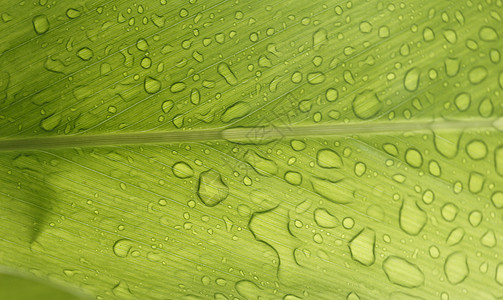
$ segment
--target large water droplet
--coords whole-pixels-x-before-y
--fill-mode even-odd
[[[419,84],[420,72],[418,68],[413,68],[409,70],[405,73],[404,80],[404,88],[408,91],[413,92],[418,88]]]
[[[468,188],[470,192],[476,194],[482,191],[485,182],[485,178],[483,174],[476,172],[471,172],[469,178],[468,184]]]
[[[382,109],[383,103],[378,99],[377,94],[369,90],[366,90],[356,95],[352,102],[352,108],[354,113],[358,118],[366,120],[375,117],[379,112]]]
[[[332,228],[336,227],[339,223],[339,220],[333,215],[324,208],[317,208],[316,210],[315,208],[313,215],[314,215],[314,219],[317,225],[324,228]]]
[[[156,93],[157,92],[161,89],[161,82],[158,80],[152,77],[149,76],[145,78],[144,83],[144,88],[147,93],[152,94]]]
[[[227,123],[234,121],[243,117],[247,115],[251,110],[251,108],[249,104],[245,102],[239,101],[238,101],[227,108],[224,112],[221,117],[222,122]]]
[[[418,266],[410,262],[403,258],[395,256],[390,256],[383,261],[383,269],[389,281],[397,285],[408,288],[416,288],[421,286],[424,282],[425,278],[424,274]]]
[[[314,192],[326,199],[335,203],[340,204],[350,203],[353,199],[353,193],[354,185],[347,182],[349,180],[343,180],[333,181],[316,177],[312,177],[311,182]]]
[[[444,268],[444,272],[447,278],[450,283],[455,285],[460,283],[464,281],[469,274],[469,269],[468,267],[466,254],[459,252],[454,252],[447,257],[445,261]]]
[[[499,39],[498,32],[497,34],[496,30],[491,27],[487,26],[482,26],[479,31],[479,38],[483,41],[490,42],[495,41]]]
[[[367,227],[366,227],[356,235],[348,244],[350,251],[352,259],[366,266],[372,265],[375,261],[375,246],[376,236],[375,231]]]
[[[500,146],[494,150],[494,155],[495,169],[498,174],[502,176],[503,176],[503,146]]]
[[[50,26],[48,21],[47,16],[43,15],[36,15],[38,16],[33,17],[32,22],[34,29],[37,34],[42,34],[48,31]]]
[[[426,224],[427,220],[427,215],[425,211],[419,207],[415,201],[405,198],[400,209],[399,214],[399,224],[401,229],[408,234],[414,236],[419,234]]]
[[[411,166],[415,168],[418,168],[422,166],[423,160],[421,153],[420,154],[419,150],[413,148],[409,148],[406,152],[405,155],[405,159],[407,163]]]
[[[468,79],[470,82],[471,83],[475,85],[479,84],[487,78],[488,72],[486,68],[482,66],[477,66],[473,68],[468,72]]]
[[[343,162],[341,156],[336,152],[330,149],[322,149],[317,152],[317,162],[320,167],[325,168],[340,168],[343,166]]]
[[[238,83],[238,79],[237,78],[230,68],[228,64],[224,63],[220,63],[217,68],[217,72],[222,76],[229,85],[235,85]]]
[[[275,161],[265,158],[259,155],[253,150],[249,150],[244,154],[244,159],[258,174],[269,177],[275,175],[278,171],[278,167]]]
[[[207,206],[212,207],[216,205],[228,197],[229,191],[228,187],[223,181],[220,173],[215,170],[210,169],[207,171],[201,172],[199,178],[197,190],[197,194],[202,202]]]

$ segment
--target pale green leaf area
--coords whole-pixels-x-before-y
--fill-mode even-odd
[[[37,278],[37,284],[20,279],[0,278],[0,299],[54,299],[64,291],[101,299],[441,299],[501,299],[503,295],[503,118],[503,69],[500,55],[503,48],[502,0],[464,1],[229,1],[49,1],[0,1],[0,265]]]

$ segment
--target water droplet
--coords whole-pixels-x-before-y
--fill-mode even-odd
[[[33,16],[32,22],[34,29],[37,34],[42,34],[48,31],[50,26],[47,16],[43,15],[38,15],[34,17]]]
[[[370,33],[372,30],[372,24],[366,21],[362,21],[359,25],[359,28],[360,32],[365,33]]]
[[[366,266],[371,266],[375,261],[375,248],[376,236],[375,231],[367,227],[366,227],[358,233],[348,244],[352,259]]]
[[[468,79],[470,82],[471,83],[475,85],[479,84],[487,78],[488,72],[486,68],[482,66],[477,66],[473,68],[468,72]]]
[[[220,173],[212,169],[208,170],[200,173],[197,190],[197,194],[201,201],[207,206],[212,207],[218,204],[225,199],[226,199],[229,193],[229,188],[223,181]]]
[[[495,277],[495,279],[497,283],[503,286],[503,263],[499,263],[496,268]]]
[[[469,269],[468,267],[466,254],[459,252],[454,252],[447,257],[445,261],[444,268],[444,272],[449,282],[454,285],[458,284],[464,281],[469,274]]]
[[[429,251],[430,256],[435,259],[439,257],[440,255],[440,250],[435,245],[431,245],[433,246],[430,246]]]
[[[448,29],[444,31],[443,35],[447,42],[450,42],[448,43],[452,44],[456,43],[457,39],[457,35],[455,31],[453,30]]]
[[[447,76],[452,77],[453,77],[458,74],[460,67],[460,60],[457,58],[453,58],[449,57],[445,59],[444,63]]]
[[[161,108],[164,113],[168,113],[173,107],[174,106],[174,102],[171,100],[167,100],[162,103]]]
[[[496,30],[491,27],[487,26],[482,26],[479,31],[478,34],[480,39],[483,41],[489,42],[496,41],[499,39],[498,32],[497,34]]]
[[[192,177],[194,174],[194,172],[191,166],[184,162],[178,162],[174,164],[172,168],[173,173],[176,177],[181,178],[183,179]]]
[[[399,214],[399,224],[401,229],[408,234],[414,236],[419,234],[426,224],[427,220],[427,215],[425,211],[419,207],[419,206],[415,201],[405,198],[400,209]]]
[[[465,92],[464,92],[457,94],[454,100],[454,104],[455,104],[458,110],[462,112],[467,110],[470,106],[471,102],[471,95]]]
[[[44,68],[49,71],[57,73],[64,73],[65,67],[64,63],[61,60],[57,59],[53,59],[49,56],[46,60],[44,64]],[[2,88],[3,82],[1,82],[0,85],[0,90],[4,90]]]
[[[499,50],[497,49],[491,49],[489,53],[489,56],[492,63],[496,64],[500,62],[501,58],[501,54]]]
[[[428,189],[424,191],[422,199],[425,204],[430,204],[434,201],[435,197],[434,192]]]
[[[137,49],[141,51],[147,51],[149,47],[148,43],[145,39],[141,38],[137,40],[136,45]]]
[[[145,69],[149,69],[150,68],[152,64],[152,60],[148,57],[143,57],[140,63],[140,66]]]
[[[326,77],[323,72],[313,72],[307,74],[307,80],[309,84],[315,85],[323,83],[325,81]]]
[[[251,110],[251,108],[249,104],[245,102],[239,101],[238,101],[227,108],[224,112],[221,117],[222,122],[227,123],[234,121],[246,116]]]
[[[493,114],[494,108],[493,104],[490,98],[484,98],[480,103],[478,109],[479,114],[483,117],[486,118],[490,117]]]
[[[278,171],[278,167],[275,161],[263,157],[259,155],[253,150],[248,150],[244,156],[244,160],[259,174],[268,177],[275,175]]]
[[[390,155],[395,156],[395,158],[398,154],[398,150],[396,146],[392,144],[388,143],[382,145],[383,149],[383,150]]]
[[[431,175],[438,177],[441,175],[441,168],[439,164],[436,160],[431,160],[429,164],[428,169]]]
[[[477,227],[481,223],[482,219],[482,214],[480,211],[476,210],[475,210],[471,212],[470,211],[469,218],[469,222],[473,227]]]
[[[287,171],[284,176],[285,181],[288,182],[288,183],[296,186],[301,184],[303,179],[301,174],[299,172],[291,171]]]
[[[403,258],[395,256],[388,256],[383,262],[382,266],[385,273],[389,281],[397,285],[408,288],[416,288],[422,286],[424,282],[425,278],[424,274],[418,266],[410,262]]]
[[[374,117],[379,113],[382,108],[383,104],[378,98],[376,93],[375,93],[370,90],[366,90],[356,95],[352,102],[352,108],[354,113],[358,118],[366,120],[370,119]]]
[[[386,38],[389,37],[390,33],[390,30],[388,26],[381,26],[378,30],[378,36],[382,38]]]
[[[418,88],[419,84],[420,72],[418,68],[413,68],[409,70],[405,73],[404,80],[404,87],[407,91],[412,92],[413,92]]]
[[[499,208],[503,208],[503,192],[501,191],[496,191],[492,194],[491,199],[491,200],[494,206],[499,209]]]
[[[474,139],[467,144],[466,149],[468,155],[471,159],[475,160],[479,160],[483,159],[487,156],[488,152],[488,149],[486,145],[483,141],[476,139]]]
[[[297,151],[301,151],[305,149],[306,147],[306,143],[300,140],[292,140],[290,143],[291,146],[293,150]]]
[[[420,154],[419,150],[412,148],[408,148],[405,154],[405,161],[411,166],[415,168],[418,168],[422,166],[423,160],[421,153]]]
[[[317,163],[320,167],[325,168],[339,168],[343,167],[343,162],[341,156],[336,152],[330,149],[322,149],[317,152]]]
[[[355,292],[351,292],[347,295],[346,300],[359,300],[361,299]]]
[[[429,42],[429,41],[433,41],[435,39],[435,35],[433,30],[429,27],[425,27],[425,29],[423,31],[423,37],[424,41]]]
[[[348,183],[344,180],[333,181],[316,177],[312,177],[311,182],[314,192],[315,192],[322,197],[328,200],[338,204],[345,204],[351,202],[353,198],[353,190],[354,184]]]
[[[497,243],[497,241],[495,233],[492,229],[489,229],[481,236],[480,241],[481,244],[486,247],[491,248],[495,247]]]
[[[336,227],[339,223],[339,220],[333,215],[324,208],[318,208],[314,210],[314,219],[317,225],[324,228],[332,228]]]
[[[327,31],[323,28],[322,28],[318,30],[313,34],[313,48],[316,50],[320,49],[320,48],[328,39]]]
[[[351,218],[351,217],[347,217],[343,219],[342,224],[345,229],[352,229],[354,227],[355,223],[354,219]]]
[[[144,81],[144,87],[145,91],[149,94],[153,94],[158,92],[161,88],[161,82],[153,77],[147,76]]]
[[[498,174],[502,176],[503,176],[503,146],[500,146],[495,149],[494,154],[495,169]]]
[[[170,90],[173,93],[177,93],[182,91],[185,90],[186,86],[186,84],[182,82],[176,82],[171,85]]]
[[[354,171],[356,176],[361,177],[366,171],[366,164],[362,162],[357,162],[355,165]]]
[[[353,85],[355,82],[355,80],[351,71],[349,70],[344,70],[343,73],[343,78],[347,84]]]
[[[86,61],[90,60],[93,56],[94,55],[93,51],[89,48],[88,47],[84,47],[77,51],[77,56],[83,60]]]
[[[441,209],[441,214],[444,220],[450,222],[454,221],[457,216],[459,208],[454,204],[452,203],[446,203]]]
[[[327,101],[332,102],[337,100],[338,98],[338,92],[337,90],[333,88],[328,88],[325,93],[325,98],[326,96]]]
[[[266,68],[272,67],[272,63],[270,59],[265,55],[261,55],[260,57],[259,55],[258,63],[259,67],[268,67]]]
[[[450,233],[446,240],[446,244],[449,246],[453,246],[461,242],[465,234],[464,228],[458,227],[454,229],[450,232]]]
[[[230,68],[228,64],[224,63],[220,63],[217,68],[217,72],[223,77],[228,84],[232,86],[237,84],[238,83],[238,79],[237,78]]]
[[[60,124],[61,120],[61,114],[53,114],[41,120],[40,125],[41,128],[46,131],[51,131],[57,127]]]
[[[475,194],[476,194],[482,191],[485,182],[485,178],[482,173],[475,172],[471,172],[469,177],[468,186],[469,191]]]
[[[66,16],[71,19],[73,19],[78,18],[81,14],[79,10],[71,8],[69,8],[66,12]]]
[[[115,255],[122,258],[127,256],[129,253],[134,244],[133,243],[133,242],[127,239],[120,239],[115,242],[113,246],[113,251]]]
[[[434,144],[437,151],[442,155],[447,158],[453,158],[457,155],[459,146],[460,134],[456,133],[444,132],[434,132]]]

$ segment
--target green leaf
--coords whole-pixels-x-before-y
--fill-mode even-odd
[[[503,134],[502,1],[410,1],[399,3],[376,1],[277,1],[273,2],[205,1],[147,1],[143,3],[92,1],[0,2],[0,96],[0,265],[30,274],[52,286],[54,282],[94,295],[98,299],[497,299],[503,296],[503,262],[501,258],[503,191]],[[15,299],[27,299],[31,283],[0,285],[0,294]],[[38,292],[37,299],[55,297]]]

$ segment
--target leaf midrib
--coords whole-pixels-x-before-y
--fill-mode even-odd
[[[226,140],[235,141],[252,139],[257,142],[289,137],[345,136],[363,134],[383,134],[393,132],[397,133],[435,131],[443,131],[472,129],[497,130],[503,126],[503,119],[469,119],[465,120],[445,121],[390,122],[386,123],[363,122],[352,124],[330,124],[319,126],[263,126],[224,128],[201,130],[167,131],[151,132],[111,133],[92,135],[79,135],[13,138],[6,138],[0,139],[0,151],[10,151],[83,147],[129,145],[144,144],[163,144],[189,142],[200,142],[218,140]]]

